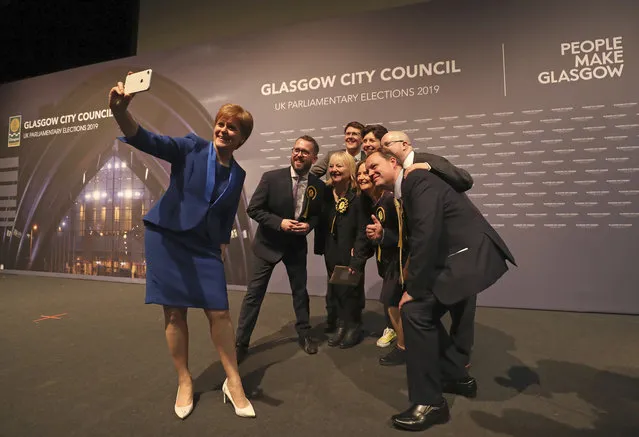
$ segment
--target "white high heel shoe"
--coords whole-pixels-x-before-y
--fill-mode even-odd
[[[249,400],[247,407],[239,408],[237,407],[232,397],[228,388],[228,379],[226,379],[223,384],[222,388],[223,394],[223,400],[225,404],[228,397],[229,402],[230,401],[234,408],[236,415],[242,417],[253,418],[257,416],[252,405]]]
[[[179,386],[178,389],[176,397],[176,403],[174,407],[175,414],[181,419],[183,420],[189,415],[190,415],[193,410],[194,406],[193,402],[186,406],[181,407],[177,405],[177,399],[179,396]]]

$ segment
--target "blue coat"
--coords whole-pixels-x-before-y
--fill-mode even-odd
[[[159,135],[148,131],[140,126],[135,136],[127,138],[119,137],[118,139],[146,153],[171,163],[170,183],[166,192],[145,216],[144,220],[163,228],[175,231],[183,231],[195,228],[207,217],[209,233],[220,244],[229,244],[230,236],[241,195],[246,173],[234,159],[231,163],[229,184],[212,206],[216,213],[207,215],[215,183],[215,172],[216,150],[211,142],[191,133],[184,137],[172,137]]]

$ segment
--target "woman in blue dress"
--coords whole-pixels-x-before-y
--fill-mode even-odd
[[[224,250],[229,241],[246,173],[233,158],[233,152],[247,140],[253,129],[253,116],[239,105],[227,104],[220,108],[215,118],[212,142],[191,133],[184,137],[162,136],[148,131],[139,125],[127,110],[133,96],[125,93],[123,83],[119,82],[109,92],[109,106],[124,136],[118,139],[144,152],[171,163],[170,183],[168,189],[144,218],[147,273],[145,302],[163,305],[166,341],[178,376],[178,387],[174,411],[179,418],[185,419],[193,410],[193,382],[188,366],[188,337],[187,308],[202,308],[208,319],[211,337],[218,352],[227,377],[223,384],[224,401],[230,400],[238,417],[255,417],[255,412],[244,392],[236,361],[234,332],[230,317],[224,269]]]

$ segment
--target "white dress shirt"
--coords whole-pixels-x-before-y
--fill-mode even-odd
[[[414,150],[411,150],[402,164],[402,167],[405,169],[412,165],[413,165],[414,161],[415,154]]]
[[[401,199],[402,195],[401,190],[401,185],[404,178],[404,169],[402,169],[399,174],[395,182],[394,186],[394,190],[393,192],[395,199]]]

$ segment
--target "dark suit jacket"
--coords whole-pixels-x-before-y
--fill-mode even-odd
[[[310,172],[316,176],[321,177],[325,175],[328,169],[329,160],[331,155],[337,152],[341,151],[345,151],[347,149],[342,149],[340,150],[334,150],[328,153],[311,168]],[[365,152],[360,150],[360,160],[365,160],[366,156]]]
[[[456,192],[446,183],[428,171],[418,170],[410,173],[402,183],[401,192],[406,226],[409,238],[410,260],[406,282],[407,293],[418,300],[432,291],[440,302],[449,305],[483,291],[499,279],[508,269],[505,259],[515,264],[514,258],[504,242],[479,211],[465,195]]]
[[[280,226],[283,219],[295,219],[309,223],[311,231],[317,226],[321,212],[324,189],[324,183],[315,176],[309,173],[308,178],[308,184],[304,199],[302,211],[302,217],[293,217],[295,210],[292,181],[289,167],[265,172],[264,173],[250,201],[247,211],[248,215],[258,223],[258,227],[253,244],[253,248],[255,255],[267,261],[275,263],[282,259],[285,252],[292,253],[297,253],[301,256],[306,256],[307,250],[307,243],[306,236],[293,234],[282,231]]]
[[[456,167],[445,158],[437,155],[425,152],[415,152],[414,163],[428,163],[431,167],[430,172],[438,176],[454,188],[457,192],[464,192],[472,188],[474,182],[472,177],[466,170]]]
[[[394,197],[392,192],[387,191],[375,202],[367,195],[362,192],[359,196],[360,202],[358,224],[358,234],[355,243],[354,256],[351,260],[350,267],[358,271],[363,271],[367,259],[374,255],[377,263],[379,276],[383,277],[390,263],[399,270],[398,219],[394,203]],[[376,215],[384,229],[382,241],[377,244],[367,238],[365,230],[367,225],[372,223],[371,215]]]
[[[336,204],[333,193],[332,187],[326,187],[321,219],[320,223],[315,233],[314,248],[314,253],[318,255],[324,255],[326,265],[332,270],[335,265],[340,265],[349,266],[351,258],[351,251],[354,247],[359,229],[359,215],[360,201],[359,197],[354,190],[350,189],[347,191],[344,197],[347,201],[348,206],[345,211],[341,213],[336,210]]]
[[[386,265],[390,263],[398,264],[399,253],[398,242],[398,222],[392,193],[386,192],[375,206],[365,193],[361,195],[360,224],[360,233],[355,244],[355,256],[351,263],[351,268],[359,271],[363,270],[366,261],[375,251],[380,277],[386,270]],[[474,181],[468,172],[455,166],[445,158],[434,154],[415,152],[414,163],[422,163],[427,162],[431,167],[430,172],[438,176],[457,191],[462,192],[471,188]],[[365,232],[365,227],[372,222],[370,216],[377,213],[381,208],[382,214],[378,217],[384,229],[384,236],[379,246],[367,239]],[[402,260],[406,262],[406,256]]]
[[[129,138],[119,137],[120,140],[144,152],[171,163],[170,183],[167,190],[145,216],[144,220],[163,228],[175,231],[182,231],[192,229],[202,221],[208,212],[215,184],[215,148],[210,141],[191,133],[184,137],[172,137],[155,134],[140,127],[135,135]],[[232,159],[229,183],[226,189],[213,205],[217,213],[208,216],[209,233],[214,238],[218,238],[221,244],[228,244],[240,199],[246,172]]]

